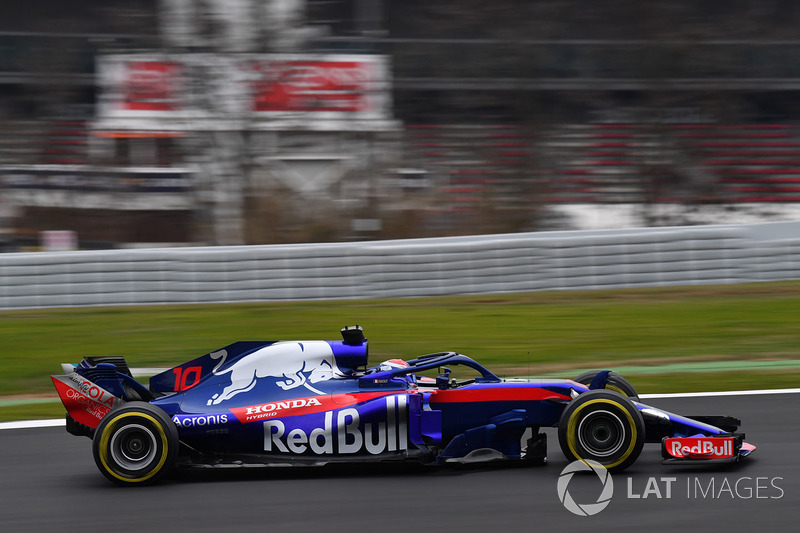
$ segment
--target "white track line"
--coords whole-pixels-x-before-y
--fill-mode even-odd
[[[0,430],[11,429],[43,428],[65,426],[67,420],[63,419],[50,419],[48,420],[36,420],[0,423]]]
[[[763,395],[786,394],[795,394],[800,393],[800,388],[792,388],[788,389],[774,389],[731,391],[680,393],[648,394],[639,395],[641,399],[678,398],[713,397],[718,396],[742,396]],[[37,420],[0,423],[0,430],[15,429],[44,428],[65,426],[65,419],[51,419],[49,420]]]
[[[800,393],[800,388],[790,388],[788,389],[775,389],[753,390],[729,391],[705,392],[672,393],[652,394],[642,394],[638,396],[643,399],[674,398],[714,397],[719,396],[745,396],[760,395],[783,394],[793,394]]]

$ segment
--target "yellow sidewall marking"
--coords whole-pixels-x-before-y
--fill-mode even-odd
[[[99,446],[99,454],[101,462],[106,471],[119,480],[132,483],[143,482],[149,479],[159,472],[166,461],[168,454],[168,439],[160,422],[150,415],[145,413],[129,412],[117,415],[106,425],[100,439]],[[121,476],[108,466],[108,445],[111,434],[117,424],[122,420],[129,417],[139,417],[150,421],[155,427],[158,433],[162,443],[162,450],[161,457],[158,464],[148,473],[141,477],[137,478]]]
[[[614,385],[608,384],[607,384],[605,388],[609,390],[612,390],[621,394],[624,396],[628,396],[628,394],[623,391],[620,387]]]
[[[613,400],[599,398],[588,401],[577,407],[570,417],[567,429],[567,440],[568,446],[573,456],[579,459],[585,459],[576,451],[576,428],[578,421],[578,414],[585,408],[593,404],[602,403],[611,405],[616,407],[624,413],[630,424],[631,434],[631,441],[629,447],[619,459],[612,464],[604,465],[607,468],[612,468],[617,466],[626,460],[630,455],[635,447],[637,439],[637,429],[633,418],[629,411],[622,405]]]

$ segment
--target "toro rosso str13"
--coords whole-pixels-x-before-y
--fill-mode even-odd
[[[737,431],[740,421],[726,416],[681,416],[639,403],[635,390],[627,381],[610,371],[590,372],[572,379],[501,379],[469,357],[453,352],[428,354],[409,361],[393,360],[368,368],[368,347],[360,326],[343,328],[341,341],[238,342],[151,377],[148,388],[133,378],[123,357],[88,357],[76,365],[64,365],[66,374],[51,377],[67,412],[67,431],[92,438],[94,459],[101,472],[111,481],[125,486],[154,483],[174,466],[244,464],[277,465],[317,465],[342,461],[415,461],[435,464],[497,460],[546,461],[546,436],[539,428],[557,426],[559,445],[568,459],[594,460],[612,470],[623,470],[637,459],[645,442],[660,443],[665,462],[735,462],[755,450]],[[474,378],[456,379],[455,367],[471,369]]]

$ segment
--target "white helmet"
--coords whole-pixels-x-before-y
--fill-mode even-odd
[[[405,361],[401,359],[391,359],[380,363],[379,368],[380,371],[387,371],[397,369],[409,368],[409,364]]]

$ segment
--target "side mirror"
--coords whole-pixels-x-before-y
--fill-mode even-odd
[[[447,390],[450,386],[450,380],[451,368],[443,367],[440,372],[436,379],[436,384],[437,388],[441,390]]]

